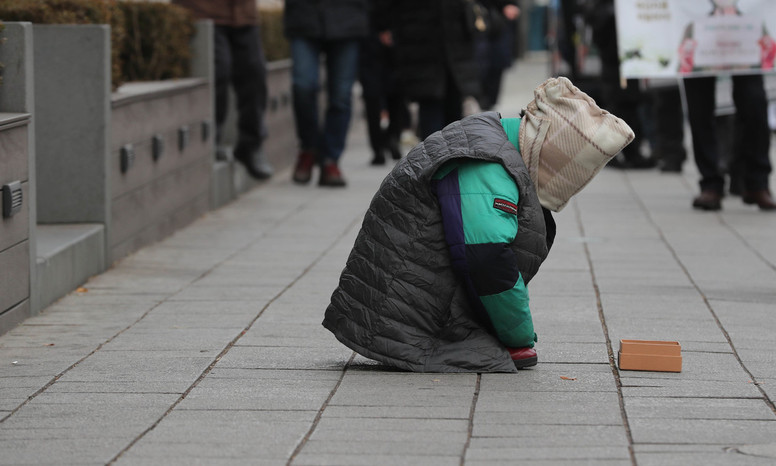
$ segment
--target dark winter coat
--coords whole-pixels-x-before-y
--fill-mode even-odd
[[[300,38],[327,40],[352,39],[365,37],[368,33],[369,24],[368,19],[367,0],[286,0],[284,8],[284,33],[289,39]]]
[[[444,97],[446,76],[449,72],[462,96],[477,96],[480,92],[480,71],[475,55],[473,20],[470,1],[465,0],[376,0],[375,27],[379,30],[388,30],[392,32],[397,59],[397,73],[402,79],[402,89],[407,97],[414,100],[431,98],[440,99]],[[481,3],[499,8],[509,1],[500,0],[486,0]]]
[[[444,233],[439,203],[431,187],[432,175],[446,162],[459,157],[501,162],[515,180],[520,193],[518,204],[518,234],[510,247],[515,253],[525,283],[529,282],[548,253],[546,226],[541,206],[522,158],[505,134],[497,113],[484,113],[462,119],[431,135],[401,160],[383,182],[367,211],[362,227],[325,315],[323,325],[348,347],[369,358],[407,370],[426,372],[512,372],[516,370],[507,350],[488,329],[488,325],[470,304],[464,285],[454,273]]]

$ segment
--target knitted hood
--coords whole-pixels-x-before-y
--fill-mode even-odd
[[[576,87],[565,77],[548,79],[534,90],[534,98],[525,109],[519,132],[519,141],[523,159],[536,188],[541,206],[557,213],[566,205],[570,198],[586,186],[605,164],[634,139],[634,133],[624,121],[599,107],[594,100]]]

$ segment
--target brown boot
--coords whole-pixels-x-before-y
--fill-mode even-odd
[[[752,191],[745,192],[742,197],[743,202],[747,204],[756,204],[762,210],[770,211],[776,209],[776,203],[773,199],[771,194],[767,188],[762,190]]]
[[[313,168],[315,164],[315,154],[311,151],[302,151],[298,156],[292,179],[295,183],[306,184],[311,180]]]
[[[343,187],[347,184],[334,160],[326,160],[321,167],[321,175],[319,181],[319,186],[339,187]]]
[[[694,208],[709,211],[716,211],[721,210],[721,194],[713,190],[703,190],[693,201],[692,205]]]

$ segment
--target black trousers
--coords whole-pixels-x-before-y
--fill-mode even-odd
[[[750,191],[768,189],[768,179],[772,168],[769,157],[770,141],[770,131],[767,120],[767,100],[762,75],[741,75],[732,77],[733,87],[733,99],[736,111],[733,140],[732,162],[740,166],[743,188]],[[716,78],[712,77],[685,78],[684,83],[695,161],[701,176],[700,185],[701,190],[711,190],[722,194],[724,189],[724,174],[720,162],[721,155],[714,114],[716,104],[715,100]]]
[[[242,153],[249,154],[259,148],[266,135],[264,117],[267,101],[266,64],[258,26],[233,27],[216,25],[214,34],[215,40],[215,87],[216,107],[215,112],[217,141],[221,141],[222,128],[227,116],[228,108],[229,85],[233,86],[236,97],[238,138],[234,151],[235,155]]]
[[[398,141],[401,131],[410,126],[410,116],[406,101],[401,92],[395,70],[395,56],[392,48],[388,48],[381,45],[376,36],[372,35],[362,40],[359,58],[359,80],[362,86],[370,145],[375,154],[379,154],[388,147],[389,140]],[[385,132],[381,126],[381,112],[387,109],[389,118],[389,125]]]
[[[623,153],[627,159],[637,159],[642,157],[641,146],[644,139],[646,130],[641,112],[647,103],[645,94],[641,91],[638,79],[627,79],[625,89],[621,86],[619,69],[620,65],[618,51],[615,20],[612,11],[612,15],[601,21],[593,31],[593,39],[599,50],[601,62],[601,74],[600,79],[602,106],[612,113],[626,122],[634,130],[635,137],[633,141],[623,149]]]
[[[650,116],[654,126],[653,147],[653,157],[668,163],[681,164],[686,158],[686,150],[684,144],[684,116],[681,99],[681,93],[677,84],[663,87],[656,87],[650,90],[652,105],[652,112]]]

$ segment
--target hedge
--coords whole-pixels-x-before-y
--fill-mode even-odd
[[[109,24],[111,28],[111,44],[121,44],[124,39],[123,19],[122,14],[115,1],[91,0],[0,0],[0,18],[4,21],[25,21],[37,24]],[[123,82],[121,66],[119,58],[120,51],[118,47],[114,46],[111,52],[112,66],[112,78],[113,86],[117,87]]]
[[[288,42],[284,35],[283,28],[283,8],[259,8],[259,19],[262,42],[267,61],[273,61],[290,58],[290,47]]]
[[[115,90],[125,81],[170,79],[188,76],[191,56],[190,41],[194,33],[193,17],[184,9],[175,5],[152,2],[122,2],[114,0],[0,0],[0,18],[5,21],[26,21],[38,24],[108,24],[111,28],[112,85]]]
[[[126,37],[120,53],[124,78],[129,81],[142,81],[172,79],[188,76],[192,53],[190,43],[195,31],[193,18],[187,10],[176,5],[152,2],[119,2],[120,7],[123,12]]]

